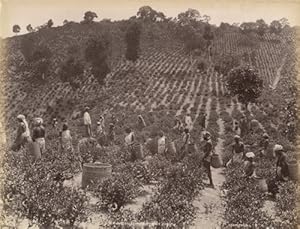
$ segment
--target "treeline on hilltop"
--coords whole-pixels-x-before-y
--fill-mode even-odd
[[[167,17],[164,13],[156,11],[149,6],[144,6],[138,9],[138,13],[127,20],[113,22],[109,19],[104,19],[99,22],[94,21],[98,16],[95,12],[89,11],[85,12],[83,19],[79,24],[65,19],[62,27],[53,27],[53,22],[51,18],[43,25],[33,28],[30,23],[26,28],[29,34],[13,38],[17,41],[17,46],[21,52],[24,59],[17,70],[22,72],[27,71],[38,81],[43,82],[55,73],[59,77],[62,82],[69,83],[74,90],[78,89],[81,82],[85,80],[86,76],[93,75],[102,86],[107,75],[111,70],[111,63],[113,54],[117,51],[129,61],[134,62],[138,59],[141,52],[141,38],[146,35],[149,41],[155,39],[159,40],[166,37],[170,40],[177,40],[183,44],[187,53],[198,57],[204,54],[209,54],[212,43],[216,36],[220,36],[226,31],[238,31],[244,34],[256,34],[262,37],[267,33],[278,35],[285,29],[290,27],[286,18],[280,20],[271,22],[270,26],[261,19],[254,22],[245,22],[240,25],[236,24],[231,25],[227,23],[223,23],[218,27],[209,23],[211,18],[207,15],[201,15],[199,11],[195,9],[189,9],[186,11],[178,14],[176,18]],[[19,25],[14,25],[13,30],[17,35],[21,29]],[[58,54],[62,53],[61,49],[64,50],[63,57],[57,58]],[[205,63],[203,62],[199,66],[204,68]],[[76,38],[71,37],[77,32]],[[63,43],[59,47],[58,43],[59,41]]]

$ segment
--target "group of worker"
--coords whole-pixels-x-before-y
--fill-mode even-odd
[[[27,145],[36,145],[35,150],[40,156],[45,152],[46,148],[46,139],[45,141],[46,134],[45,125],[44,127],[43,119],[39,117],[34,118],[32,132],[30,130],[29,125],[26,119],[25,115],[21,114],[17,116],[17,123],[18,125],[15,140],[11,148],[14,151],[19,151],[23,147]],[[70,131],[66,122],[63,123],[61,132],[58,129],[58,122],[55,117],[52,121],[52,125],[53,129],[57,130],[60,137],[61,149],[73,149],[72,144],[72,137]]]
[[[249,152],[245,153],[245,147],[241,139],[240,135],[246,136],[247,132],[247,119],[243,116],[239,123],[235,120],[233,130],[237,133],[234,137],[234,141],[232,145],[232,156],[228,162],[224,165],[227,167],[234,163],[244,164],[244,173],[246,177],[257,177],[256,172],[256,168],[254,160],[255,156],[254,152]],[[31,134],[28,123],[24,115],[19,114],[17,117],[18,125],[17,136],[12,148],[15,152],[28,143],[33,143],[37,145],[42,155],[46,148],[45,134],[46,133],[42,118],[35,118],[33,123],[32,136]],[[214,187],[211,170],[211,159],[214,149],[210,133],[206,129],[206,115],[203,111],[198,118],[199,122],[197,128],[202,129],[204,143],[201,150],[204,154],[202,161],[203,166],[207,174],[209,181],[209,186]],[[189,153],[190,148],[188,147],[191,142],[190,130],[195,126],[189,113],[184,118],[183,123],[178,116],[175,119],[175,125],[173,129],[182,132],[182,146],[180,150],[183,152],[183,156]],[[281,145],[275,145],[273,152],[277,158],[276,167],[276,181],[285,181],[289,175],[288,172],[287,158],[283,148]],[[106,140],[112,144],[113,144],[115,136],[114,129],[118,121],[116,117],[112,115],[108,130],[108,135],[105,131],[105,125],[104,118],[102,115],[97,122],[96,133],[97,137],[106,136]],[[61,148],[65,150],[73,150],[71,133],[66,122],[64,122],[62,126],[62,130],[59,132]],[[137,141],[134,131],[128,127],[125,130],[126,135],[124,140],[125,145],[132,154],[132,161],[137,159],[134,153],[134,145]],[[83,114],[83,122],[85,129],[86,137],[90,138],[93,136],[92,131],[92,124],[89,112],[89,107],[85,107]],[[269,136],[264,132],[261,142],[258,145],[260,153],[259,156],[267,156],[269,145]],[[157,151],[160,155],[166,151],[166,137],[164,133],[160,131],[157,142],[158,147]],[[138,130],[142,130],[146,125],[143,117],[139,114],[138,119]],[[58,121],[54,118],[52,122],[52,126],[54,129],[58,129]]]

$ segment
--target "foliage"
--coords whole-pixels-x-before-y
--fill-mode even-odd
[[[158,21],[163,21],[167,18],[165,16],[162,12],[158,12],[154,10],[149,6],[142,6],[144,7],[140,7],[137,13],[137,18],[139,18],[145,21],[155,22]]]
[[[254,69],[248,65],[246,66],[242,66],[231,70],[227,78],[226,79],[226,85],[228,89],[231,93],[232,95],[236,95],[238,98],[238,100],[247,106],[250,102],[254,103],[261,94],[263,87],[263,80],[259,77],[258,72],[256,69]]]
[[[281,227],[284,228],[293,227],[295,223],[295,222],[299,222],[299,210],[296,205],[299,203],[299,197],[297,188],[297,184],[291,181],[288,182],[279,186],[279,191],[277,200],[278,200],[276,203],[277,215],[281,217],[282,221],[281,223],[282,223]]]
[[[197,164],[198,168],[196,170],[194,165],[189,163],[196,162],[193,160],[188,160],[188,157],[183,164],[177,164],[167,167],[167,172],[163,180],[158,185],[158,189],[150,201],[144,204],[142,210],[138,215],[138,219],[142,221],[162,223],[169,223],[181,226],[191,223],[195,216],[196,208],[192,204],[193,199],[203,187],[202,180],[202,176],[203,172],[199,168],[199,164]]]
[[[27,31],[30,33],[34,31],[34,30],[31,25],[32,24],[28,24],[26,27]]]
[[[30,60],[33,62],[38,61],[44,59],[50,59],[51,55],[52,57],[52,53],[49,48],[49,47],[43,44],[41,44],[36,46],[35,46]]]
[[[208,23],[206,26],[205,24],[204,30],[203,37],[207,42],[208,40],[208,44],[210,44],[214,37],[213,33],[211,29],[211,27]]]
[[[190,53],[194,51],[196,53],[201,53],[205,48],[207,43],[200,34],[194,34],[190,36],[186,39],[185,46],[185,48],[188,53]]]
[[[53,23],[52,19],[49,19],[47,23],[47,27],[50,28],[52,27],[54,23]]]
[[[260,19],[256,21],[257,27],[257,31],[256,31],[258,35],[262,37],[266,32],[268,30],[268,26],[263,19]]]
[[[228,225],[238,225],[254,226],[258,228],[265,228],[272,225],[272,221],[261,209],[263,205],[264,196],[262,192],[258,189],[254,179],[242,177],[243,172],[241,166],[237,164],[232,166],[227,170],[226,175],[226,180],[224,184],[224,188],[228,190],[226,197],[226,208],[225,215]]]
[[[28,35],[21,40],[20,49],[26,61],[28,62],[32,61],[32,57],[34,52],[35,46],[35,41],[36,41],[34,37],[33,36],[29,36],[32,34]]]
[[[255,32],[257,27],[256,23],[254,22],[245,22],[240,25],[240,29],[243,33],[248,34],[252,32]]]
[[[273,33],[277,35],[281,33],[282,29],[282,25],[279,21],[275,20],[271,22],[270,27],[270,33]]]
[[[109,178],[105,180],[99,185],[97,194],[100,198],[102,200],[98,203],[100,208],[103,208],[109,210],[117,211],[123,206],[127,203],[135,198],[139,194],[139,190],[141,185],[136,178],[135,180],[131,173],[125,171],[120,173],[114,174],[113,177]]]
[[[189,8],[188,10],[177,15],[178,24],[181,26],[190,25],[194,25],[195,23],[196,22],[200,20],[201,16],[198,10]]]
[[[92,73],[99,83],[99,84],[103,84],[107,74],[110,72],[110,68],[107,62],[109,47],[110,46],[109,41],[105,38],[93,38],[88,41],[87,46],[85,50],[85,59],[92,64]]]
[[[78,89],[83,78],[84,67],[82,63],[79,61],[72,57],[70,57],[62,66],[61,68],[60,77],[63,82],[69,82],[72,87],[72,88]]]
[[[218,56],[215,61],[215,65],[214,69],[220,74],[221,74],[225,76],[234,68],[238,67],[240,64],[240,59],[238,56],[234,55],[235,56],[228,54],[223,54],[225,55]]]
[[[87,198],[85,193],[71,188],[63,187],[62,183],[65,178],[65,171],[73,166],[75,160],[74,156],[70,161],[62,154],[61,154],[56,146],[52,144],[51,151],[47,150],[44,157],[41,160],[33,162],[30,152],[25,149],[16,155],[8,151],[5,155],[3,163],[4,170],[7,175],[2,188],[2,193],[4,197],[4,210],[10,214],[15,214],[28,219],[33,223],[37,223],[41,225],[48,226],[61,221],[68,222],[73,225],[76,220],[83,221],[86,219],[85,207]]]
[[[141,28],[139,24],[136,22],[134,22],[128,29],[125,36],[125,41],[127,45],[126,54],[125,53],[126,59],[127,59],[134,62],[135,61],[138,59],[139,54],[138,54],[140,43]]]
[[[16,32],[16,34],[20,32],[21,29],[19,25],[14,25],[12,29],[15,34]]]
[[[93,22],[94,18],[97,18],[98,17],[96,13],[91,11],[87,11],[87,13],[86,11],[84,15],[84,19],[83,23],[89,23]]]

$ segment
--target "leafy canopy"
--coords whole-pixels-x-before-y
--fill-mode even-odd
[[[257,70],[248,65],[246,66],[242,66],[231,70],[226,80],[226,85],[228,89],[232,95],[236,95],[238,98],[238,100],[247,106],[250,102],[254,103],[257,99],[261,95],[263,87],[263,80],[260,78]]]
[[[139,24],[136,22],[134,22],[128,29],[125,36],[125,41],[127,45],[126,53],[125,55],[127,60],[134,61],[136,61],[138,58],[138,54],[140,43],[141,28]]]

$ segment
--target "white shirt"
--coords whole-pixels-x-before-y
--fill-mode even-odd
[[[132,132],[128,134],[125,138],[125,143],[127,146],[132,144],[133,142],[133,136],[134,132]]]
[[[164,152],[165,148],[166,141],[166,137],[164,136],[158,139],[158,153],[160,154]]]
[[[85,125],[91,125],[91,119],[89,113],[86,111],[84,114],[83,118],[84,124]]]

